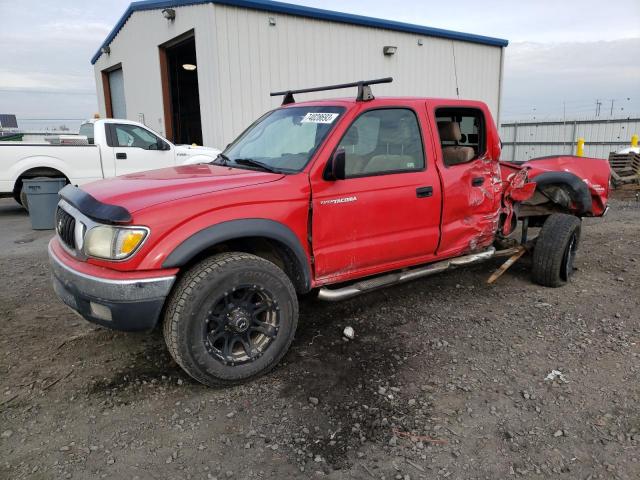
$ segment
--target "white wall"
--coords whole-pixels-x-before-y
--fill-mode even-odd
[[[214,4],[177,7],[175,22],[168,22],[158,10],[135,12],[111,44],[111,54],[101,56],[94,67],[101,114],[105,113],[100,71],[121,62],[123,66],[128,117],[135,121],[142,112],[148,125],[164,134],[164,125],[158,49],[159,45],[193,28],[196,42],[203,136],[204,145],[223,148],[262,113],[280,104],[282,99],[268,96],[271,91],[314,86],[389,76],[395,77],[393,84],[373,86],[374,95],[407,95],[456,98],[454,51],[460,98],[483,100],[497,117],[499,104],[502,48],[386,30],[338,23]],[[355,89],[300,95],[297,99],[355,96]],[[398,46],[395,56],[384,56],[381,49],[386,45]],[[276,17],[276,26],[269,26],[269,17]],[[424,45],[417,45],[420,37]]]
[[[460,98],[484,100],[496,116],[499,103],[501,48],[380,29],[331,22],[219,5],[215,5],[214,26],[213,31],[219,48],[214,50],[214,62],[217,66],[218,76],[214,86],[214,106],[225,114],[225,122],[218,128],[214,128],[212,119],[202,119],[215,130],[214,141],[224,146],[261,113],[280,104],[282,99],[269,97],[269,92],[291,88],[300,88],[390,76],[394,77],[393,84],[372,86],[375,95],[395,95],[443,97],[456,97],[453,62],[453,48],[455,52]],[[299,95],[297,99],[355,96],[355,89]],[[382,54],[384,45],[398,46],[397,54],[389,57]],[[267,19],[271,16],[276,18],[276,26],[270,26]],[[418,45],[418,38],[423,38],[423,46]]]
[[[640,133],[640,119],[610,119],[608,120],[585,121],[581,120],[561,122],[555,121],[549,122],[523,122],[519,124],[512,122],[501,125],[500,132],[501,139],[504,143],[502,153],[502,158],[510,161],[523,161],[542,156],[563,154],[572,155],[576,153],[576,143],[578,138],[584,138],[586,143],[584,150],[585,156],[608,159],[610,152],[619,150],[630,146],[631,138],[634,133]]]
[[[171,22],[164,18],[160,10],[138,11],[131,16],[110,45],[111,51],[109,55],[102,54],[94,66],[99,109],[102,117],[106,115],[101,71],[121,62],[123,71],[127,118],[137,121],[141,112],[144,116],[146,125],[164,135],[165,129],[162,96],[162,88],[158,46],[194,28],[196,41],[196,53],[198,61],[198,76],[202,119],[210,118],[218,114],[212,111],[211,95],[205,94],[214,74],[212,62],[205,60],[213,57],[212,51],[215,45],[211,39],[211,25],[213,21],[213,4],[203,4],[184,7],[176,7],[176,19]],[[205,143],[212,140],[204,136]]]

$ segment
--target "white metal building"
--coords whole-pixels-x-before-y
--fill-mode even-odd
[[[195,143],[223,147],[260,115],[279,104],[282,98],[268,96],[271,91],[301,88],[389,76],[395,78],[392,84],[375,86],[375,95],[406,95],[476,99],[486,102],[497,119],[499,109],[505,40],[264,0],[152,0],[132,3],[92,59],[94,68],[101,115],[141,121],[178,143]],[[326,97],[324,93],[299,95],[299,100]],[[350,95],[354,92],[337,92],[338,96]]]

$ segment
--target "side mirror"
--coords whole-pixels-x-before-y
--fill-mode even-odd
[[[327,170],[325,172],[325,179],[330,180],[344,180],[346,176],[345,172],[346,156],[344,148],[339,148],[334,154],[330,160],[327,166]]]

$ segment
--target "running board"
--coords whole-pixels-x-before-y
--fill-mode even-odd
[[[409,281],[439,273],[452,268],[479,262],[489,259],[496,256],[503,256],[512,254],[511,249],[503,250],[496,252],[495,247],[491,247],[484,251],[438,262],[422,267],[392,273],[360,281],[342,288],[334,289],[323,287],[318,291],[318,299],[325,301],[339,301],[347,299],[369,291]]]

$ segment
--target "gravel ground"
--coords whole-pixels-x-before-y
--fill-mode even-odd
[[[612,212],[604,219],[586,220],[573,283],[557,290],[532,285],[526,257],[491,286],[484,283],[499,261],[458,270],[331,305],[308,299],[302,300],[299,330],[289,354],[271,374],[244,386],[217,390],[197,385],[169,359],[160,333],[126,334],[99,328],[80,319],[55,299],[50,285],[45,245],[52,232],[31,232],[26,215],[9,200],[0,200],[0,268],[3,286],[0,290],[0,478],[62,478],[213,479],[326,478],[337,479],[525,478],[640,479],[640,202],[612,201]],[[343,341],[341,332],[347,324],[355,328],[355,341]],[[555,369],[563,376],[544,380]]]

